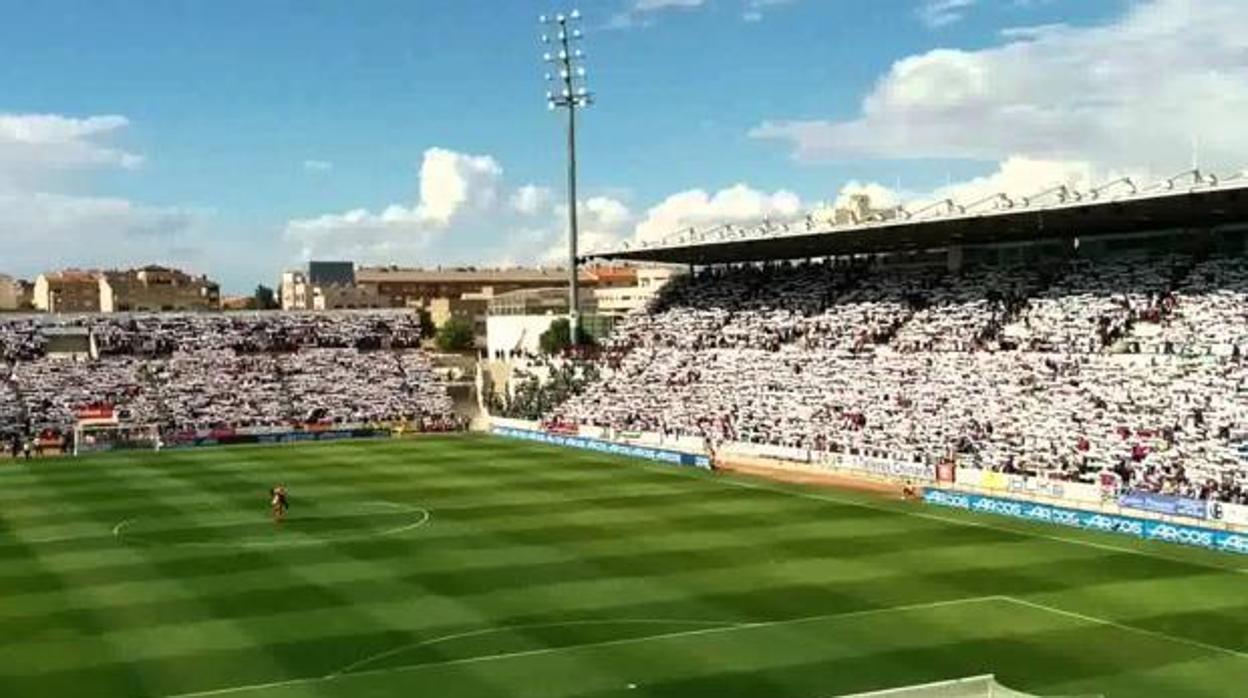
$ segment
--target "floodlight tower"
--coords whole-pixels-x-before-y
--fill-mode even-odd
[[[552,70],[544,75],[549,87],[546,96],[548,108],[552,111],[563,108],[567,113],[567,198],[569,237],[569,324],[572,344],[578,344],[580,337],[578,259],[577,249],[578,235],[577,202],[576,112],[592,103],[592,97],[585,85],[584,52],[579,48],[583,35],[579,27],[581,15],[577,9],[567,13],[540,16],[539,21],[543,27],[542,42],[552,48],[543,54],[543,60]]]

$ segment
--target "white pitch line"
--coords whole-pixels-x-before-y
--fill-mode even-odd
[[[1058,608],[1044,604],[1010,596],[1001,596],[1003,600],[1022,606],[1095,624],[1102,625],[1151,637],[1175,643],[1182,644],[1212,652],[1226,654],[1242,659],[1248,659],[1248,653],[1179,636],[1121,623],[1107,619]]]
[[[430,510],[419,507],[410,507],[406,512],[423,514],[417,521],[386,529],[359,534],[326,538],[318,537],[293,540],[277,540],[273,541],[255,540],[244,540],[233,542],[214,542],[200,541],[178,542],[161,542],[147,540],[140,536],[131,535],[123,537],[120,533],[138,518],[126,519],[114,526],[113,535],[120,540],[131,540],[142,545],[155,545],[161,547],[204,548],[209,549],[266,548],[281,548],[323,545],[393,536],[422,527],[430,521],[432,516]],[[389,502],[371,502],[375,505],[404,506]],[[333,516],[307,517],[311,519],[340,518]],[[360,513],[361,517],[368,515]]]
[[[431,513],[426,509],[384,500],[376,500],[358,503],[364,506],[372,506],[402,509],[412,513],[425,512],[425,517],[420,521],[363,535],[358,538],[351,536],[302,542],[286,541],[273,543],[266,541],[241,542],[232,544],[222,543],[198,543],[192,542],[166,545],[177,545],[183,547],[291,547],[356,540],[382,536],[393,536],[425,525],[431,518]],[[67,536],[59,536],[25,539],[14,537],[10,539],[0,538],[0,546],[9,545],[49,545],[107,538],[108,534],[99,533]],[[141,517],[123,519],[110,529],[112,538],[117,539],[123,538],[121,534]],[[331,517],[301,517],[301,520],[321,518],[335,518]],[[131,539],[144,543],[138,536]],[[220,507],[213,507],[220,511]]]
[[[754,622],[645,636],[572,645],[484,655],[380,669],[365,670],[344,674],[298,678],[266,683],[243,685],[210,690],[168,695],[161,698],[202,698],[291,686],[315,684],[351,678],[411,672],[427,668],[466,665],[520,658],[549,655],[567,651],[639,644],[651,641],[721,634],[744,630],[776,627],[829,620],[871,616],[898,612],[917,611],[987,602],[1003,602],[1009,599],[998,595],[991,595],[949,600],[803,617],[782,620]]]
[[[461,639],[517,631],[571,627],[580,627],[600,625],[694,625],[723,627],[744,625],[744,622],[676,619],[589,619],[585,620],[493,627],[441,636],[418,642],[402,645],[386,651],[363,658],[325,676],[328,679],[355,672],[359,668],[408,651]]]
[[[20,545],[24,546],[35,545],[48,545],[100,539],[109,537],[105,534],[89,534],[70,536],[64,536],[37,538],[21,538],[11,537],[7,539],[0,539],[0,547],[8,545]]]

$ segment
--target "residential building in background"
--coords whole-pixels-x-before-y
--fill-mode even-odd
[[[150,265],[136,269],[121,271],[105,271],[100,274],[100,312],[190,312],[213,311],[220,309],[220,289],[218,284],[204,276],[194,276],[179,270],[155,265]]]
[[[31,301],[33,308],[40,311],[62,313],[117,312],[211,311],[220,309],[220,285],[204,276],[194,276],[179,270],[153,265],[135,269],[102,271],[70,269],[40,274],[34,283]]]
[[[308,265],[307,281],[314,287],[340,286],[349,287],[356,285],[355,264],[349,261],[311,261]]]
[[[279,305],[282,310],[289,311],[314,310],[373,309],[390,307],[387,301],[378,295],[375,288],[354,283],[354,265],[349,262],[312,262],[307,272],[296,270],[283,272],[277,292]],[[314,276],[313,265],[318,265]]]
[[[361,286],[332,284],[330,285],[312,285],[311,290],[310,310],[315,310],[373,309],[387,307],[374,289]]]
[[[22,279],[14,281],[17,291],[17,309],[27,311],[34,309],[34,282],[29,281]]]
[[[287,311],[296,310],[307,310],[311,308],[312,288],[305,273],[301,271],[287,271],[282,274],[278,290],[278,300],[280,308]]]
[[[635,286],[637,282],[637,268],[629,266],[608,266],[604,265],[588,267],[583,270],[592,280],[592,287],[597,289],[612,288],[619,288]]]
[[[254,295],[247,296],[235,295],[223,296],[221,300],[221,309],[224,311],[239,311],[254,310],[256,305],[256,300]]]
[[[489,301],[486,320],[486,345],[489,357],[497,361],[504,361],[517,355],[536,354],[540,352],[539,338],[555,321],[568,315],[568,295],[566,285],[544,288],[518,290],[496,295]],[[593,267],[585,269],[584,276],[591,280],[590,291],[580,297],[581,326],[593,337],[602,338],[609,334],[618,319],[630,313],[644,310],[666,284],[685,271],[684,267]]]
[[[824,204],[816,206],[809,216],[808,221],[838,225],[855,225],[875,221],[886,221],[896,219],[899,214],[897,206],[877,208],[868,194],[859,193],[850,195],[838,205],[832,205]]]
[[[13,311],[19,308],[18,302],[20,293],[18,281],[7,275],[0,274],[0,311]]]
[[[355,272],[358,285],[375,288],[378,295],[392,307],[427,308],[430,302],[438,298],[464,298],[466,294],[476,294],[484,298],[491,298],[514,290],[552,287],[566,284],[567,272],[563,270],[521,268],[507,269],[447,268],[422,269],[393,267],[362,267]],[[589,273],[581,271],[581,284],[592,286],[597,282]]]
[[[496,296],[489,301],[487,320],[487,349],[490,359],[505,360],[516,355],[540,354],[539,338],[553,322],[568,315],[569,301],[566,287],[518,290]],[[613,318],[599,316],[596,301],[592,294],[583,294],[579,300],[582,328],[591,335],[597,337],[605,336],[613,325]]]
[[[452,318],[460,319],[472,325],[477,346],[482,348],[486,347],[487,327],[487,316],[491,297],[480,293],[467,293],[459,298],[436,298],[430,301],[426,309],[434,328],[440,328]]]
[[[597,311],[600,315],[621,316],[644,310],[666,284],[673,278],[685,272],[683,267],[629,267],[629,283],[617,285],[600,285],[593,291],[597,306]]]
[[[33,305],[36,310],[47,312],[70,313],[88,313],[101,311],[101,289],[102,278],[99,272],[73,269],[40,274],[35,280],[33,295]]]

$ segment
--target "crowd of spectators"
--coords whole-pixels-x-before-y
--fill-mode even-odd
[[[1169,256],[1069,260],[1023,268],[974,268],[955,273],[929,267],[876,267],[861,261],[714,269],[673,282],[650,310],[621,322],[605,348],[601,378],[545,414],[598,426],[786,446],[818,452],[849,452],[922,462],[956,461],[959,465],[1093,482],[1105,471],[1117,472],[1132,488],[1248,503],[1248,364],[1240,360],[1248,345],[1248,260]]]
[[[50,429],[63,433],[72,428],[78,411],[89,405],[108,405],[123,423],[151,425],[178,431],[230,427],[397,422],[440,424],[455,423],[445,383],[437,377],[429,356],[419,349],[420,323],[416,314],[387,312],[344,313],[168,314],[136,316],[95,315],[78,317],[28,316],[0,319],[0,434],[26,435]],[[68,331],[77,332],[81,346],[67,352],[56,351],[54,338]]]

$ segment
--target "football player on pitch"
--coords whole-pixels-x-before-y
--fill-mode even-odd
[[[271,516],[275,522],[281,522],[284,518],[288,509],[288,498],[287,491],[284,485],[279,484],[270,489],[270,494]]]

